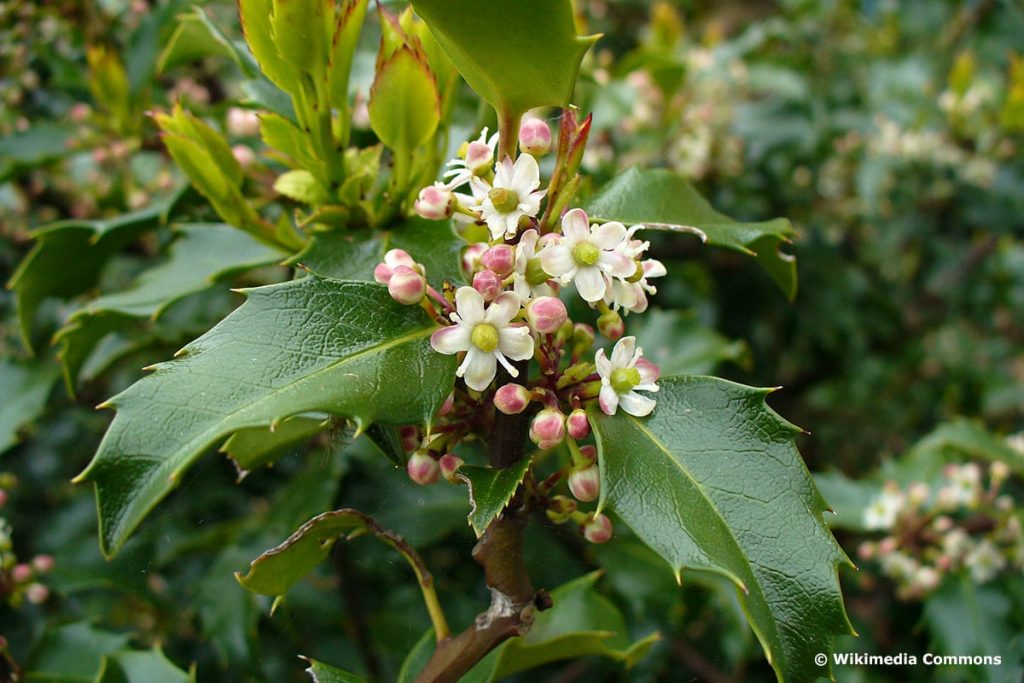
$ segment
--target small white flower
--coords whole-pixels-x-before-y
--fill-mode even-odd
[[[884,490],[876,496],[864,511],[863,520],[865,528],[869,530],[886,529],[891,529],[903,507],[905,500],[904,494],[894,485],[886,485]]]
[[[1006,559],[990,541],[982,540],[964,557],[964,564],[968,569],[973,580],[978,583],[984,583],[995,577],[1006,565]]]
[[[443,175],[449,188],[453,189],[461,186],[470,181],[472,177],[486,174],[491,168],[499,136],[497,132],[488,138],[488,129],[485,127],[476,141],[467,141],[461,155],[447,162],[449,169]]]
[[[467,386],[478,391],[484,391],[495,377],[497,362],[501,363],[512,377],[518,377],[518,372],[507,359],[524,360],[534,357],[534,341],[527,326],[511,326],[510,322],[520,310],[520,297],[513,292],[506,292],[500,295],[485,309],[483,297],[473,287],[463,286],[456,291],[456,311],[449,316],[457,324],[436,330],[431,337],[431,344],[435,351],[448,355],[465,352],[465,358],[457,370],[456,375],[464,378]]]
[[[540,185],[540,171],[536,160],[531,155],[523,154],[513,163],[510,157],[506,156],[495,168],[495,176],[492,184],[477,176],[470,177],[470,182],[476,202],[475,209],[488,226],[492,239],[510,238],[516,235],[520,218],[524,216],[535,217],[539,210],[540,200],[546,195],[546,190],[536,190]]]
[[[515,258],[514,271],[512,275],[514,290],[524,302],[533,298],[543,296],[557,296],[558,293],[549,276],[543,269],[539,256],[551,241],[548,235],[543,241],[536,230],[530,229],[523,232],[515,249]],[[557,238],[552,233],[550,238]]]
[[[595,362],[602,386],[599,396],[599,405],[603,412],[609,415],[614,415],[620,405],[626,413],[639,417],[647,416],[653,411],[656,402],[651,398],[641,395],[636,391],[657,392],[659,388],[656,383],[659,373],[656,365],[642,358],[642,349],[635,347],[636,337],[628,336],[619,340],[613,348],[610,361],[606,356],[603,349],[599,349],[595,358]]]
[[[625,252],[629,245],[627,229],[620,222],[612,222],[590,226],[587,214],[581,209],[576,208],[566,213],[562,220],[563,237],[558,243],[550,246],[540,255],[543,269],[566,284],[574,281],[578,292],[585,301],[592,303],[602,300],[605,296],[611,277],[625,279],[635,275],[637,263]]]
[[[612,279],[604,297],[605,302],[616,311],[622,310],[626,314],[633,312],[642,313],[648,308],[648,294],[654,295],[658,290],[648,282],[648,278],[661,277],[667,274],[667,270],[661,262],[654,259],[648,259],[641,262],[642,274],[638,281],[630,282],[632,278],[625,280],[617,278]]]

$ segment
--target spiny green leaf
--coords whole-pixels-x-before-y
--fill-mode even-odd
[[[83,622],[78,622],[48,630],[33,648],[25,667],[29,680],[67,681],[91,683],[99,670],[104,656],[122,649],[128,644],[129,636],[103,631]]]
[[[527,456],[511,467],[504,469],[495,469],[488,467],[465,465],[458,470],[458,476],[468,484],[472,508],[468,516],[469,523],[479,538],[493,519],[499,515],[511,499],[529,468],[532,459]]]
[[[105,553],[115,553],[151,509],[180,482],[182,476],[198,457],[240,429],[268,426],[302,413],[320,412],[349,417],[361,425],[427,423],[453,387],[455,358],[433,352],[428,339],[437,326],[420,307],[403,307],[392,300],[383,285],[330,280],[311,275],[297,281],[247,290],[248,301],[202,337],[185,347],[175,360],[155,366],[155,371],[109,401],[118,411],[94,459],[78,479],[95,482],[101,527],[101,545]]]
[[[409,563],[420,580],[429,580],[429,574],[419,555],[399,536],[379,525],[368,515],[352,509],[342,509],[317,515],[304,524],[282,543],[253,560],[246,575],[235,573],[239,583],[247,589],[255,593],[272,596],[284,596],[292,586],[303,578],[328,556],[336,541],[342,536],[349,540],[364,534],[370,533],[400,553]]]
[[[192,12],[181,16],[174,32],[163,49],[157,61],[157,73],[163,73],[180,65],[192,63],[206,57],[220,56],[229,58],[240,68],[245,76],[252,78],[259,76],[258,66],[245,50],[244,44],[240,50],[210,19],[201,7],[193,7]]]
[[[76,126],[53,122],[40,122],[23,131],[15,132],[0,138],[0,182],[4,182],[21,171],[39,166],[56,159],[69,155],[73,150],[70,144],[76,133]]]
[[[161,649],[158,647],[148,651],[122,651],[105,656],[94,683],[195,683],[195,671],[185,672],[179,668],[165,656]]]
[[[657,407],[651,416],[642,420],[620,412],[611,417],[594,408],[589,411],[598,445],[602,481],[600,507],[609,506],[679,574],[684,569],[706,570],[724,575],[735,583],[749,620],[780,680],[809,681],[829,672],[814,663],[814,654],[831,650],[832,634],[850,632],[838,583],[837,564],[850,563],[821,519],[828,506],[816,489],[795,447],[794,438],[801,430],[779,417],[764,402],[769,390],[755,389],[711,377],[677,377],[661,379]]]
[[[0,387],[2,387],[2,400],[0,400],[0,454],[18,442],[18,431],[31,422],[42,413],[57,376],[57,367],[48,359],[27,363],[18,363],[9,359],[0,360]]]
[[[263,72],[274,85],[286,92],[296,92],[299,87],[298,73],[294,66],[282,58],[272,38],[271,20],[273,13],[273,0],[239,0],[238,5],[243,34],[250,49]]]
[[[267,427],[256,427],[237,431],[225,442],[221,449],[234,463],[239,472],[243,474],[273,462],[289,447],[307,440],[325,429],[328,419],[327,415],[312,417],[297,415],[284,420],[271,429]]]
[[[643,169],[632,167],[605,185],[591,201],[586,209],[591,218],[602,221],[618,221],[628,224],[642,224],[652,229],[694,234],[708,244],[752,255],[791,300],[795,296],[797,284],[795,258],[779,251],[780,244],[789,242],[795,233],[788,219],[780,218],[764,222],[739,222],[717,211],[682,177],[663,169]]]
[[[327,28],[327,9],[334,9],[334,0],[272,0],[273,12],[270,18],[271,36],[280,56],[298,70],[319,78],[325,71],[327,64],[327,43],[330,38]]]
[[[477,0],[473,2],[455,3],[448,0],[413,0],[413,8],[424,20],[457,69],[473,89],[497,110],[511,116],[519,116],[535,106],[566,106],[570,101],[582,57],[599,36],[579,37],[575,30],[572,2],[568,0]]]
[[[310,665],[306,670],[311,676],[313,683],[366,683],[363,678],[316,660],[305,658]]]

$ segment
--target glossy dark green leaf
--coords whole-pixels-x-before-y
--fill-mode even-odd
[[[660,554],[679,575],[685,569],[712,571],[733,580],[750,622],[780,680],[808,681],[828,673],[813,663],[814,654],[831,651],[832,635],[850,631],[838,582],[837,565],[850,563],[821,518],[828,505],[813,484],[793,441],[801,430],[779,417],[764,403],[769,390],[755,389],[715,378],[690,376],[661,379],[655,412],[642,420],[621,412],[609,417],[595,408],[589,411],[598,445],[602,481],[600,507],[612,507],[640,538]]]
[[[166,261],[143,272],[127,289],[103,295],[89,302],[70,316],[67,323],[55,336],[54,341],[60,344],[59,356],[62,362],[68,386],[74,388],[79,370],[96,344],[109,332],[120,327],[125,319],[147,318],[156,320],[173,304],[185,297],[204,290],[237,273],[276,263],[284,257],[283,253],[258,242],[249,235],[224,224],[186,224],[176,228],[177,237]]]
[[[0,360],[0,387],[2,387],[2,400],[0,400],[0,455],[18,442],[18,434],[21,429],[30,423],[42,413],[57,376],[57,366],[48,358],[26,363],[20,363],[10,359]]]
[[[0,138],[0,183],[24,170],[30,169],[67,155],[73,151],[70,144],[75,133],[73,126],[52,122],[42,122],[22,131],[16,132]]]
[[[267,551],[251,562],[246,575],[235,574],[240,584],[254,593],[272,596],[284,596],[292,586],[303,578],[329,555],[336,541],[343,537],[347,540],[369,533],[399,552],[409,563],[418,577],[429,576],[421,559],[401,537],[382,527],[366,514],[350,509],[342,509],[317,515],[304,524],[287,539],[275,548]]]
[[[447,0],[414,0],[413,6],[417,14],[424,19],[438,42],[470,86],[497,110],[517,117],[535,106],[565,106],[570,102],[581,59],[598,36],[581,37],[576,34],[572,3],[568,0],[478,0],[467,3],[454,3]]]
[[[494,518],[498,516],[509,502],[522,481],[531,463],[531,458],[523,458],[513,466],[500,470],[488,467],[465,465],[459,469],[458,476],[468,484],[470,500],[472,507],[467,520],[479,538]]]
[[[77,683],[93,683],[104,657],[122,649],[128,644],[129,636],[100,630],[86,623],[79,622],[48,630],[32,650],[25,667],[30,680],[55,681],[65,681]]]
[[[272,463],[290,447],[307,440],[326,428],[329,416],[323,415],[318,417],[294,416],[283,420],[272,428],[266,427],[258,427],[240,430],[234,433],[220,449],[233,461],[240,473],[244,473]]]
[[[95,683],[195,683],[195,673],[184,671],[171,662],[159,648],[147,651],[123,651],[111,654],[104,658],[100,671],[95,679]]]
[[[322,412],[351,418],[359,424],[426,424],[452,388],[456,359],[433,352],[428,341],[436,326],[421,308],[400,306],[390,298],[385,287],[376,284],[339,281],[310,276],[293,282],[247,290],[248,301],[205,335],[185,347],[175,360],[157,365],[155,371],[109,401],[118,411],[92,463],[78,479],[96,483],[104,553],[114,553],[151,509],[180,482],[182,476],[197,458],[238,430],[272,425],[299,413]]]
[[[554,607],[538,614],[528,634],[510,640],[469,672],[463,680],[467,683],[489,683],[502,680],[515,673],[534,668],[553,661],[589,656],[602,656],[621,662],[627,669],[644,656],[652,645],[661,637],[655,632],[635,642],[630,639],[625,620],[616,606],[594,588],[601,572],[593,572],[561,586],[550,593]]]
[[[790,299],[795,297],[797,285],[795,258],[779,251],[780,244],[790,242],[795,232],[787,219],[780,218],[764,222],[740,222],[717,211],[682,177],[664,169],[643,169],[632,167],[605,185],[585,208],[592,219],[603,221],[618,221],[628,224],[643,224],[649,228],[696,235],[705,243],[753,256]]]
[[[104,266],[110,257],[147,227],[166,220],[185,189],[181,188],[153,202],[146,208],[109,219],[95,220],[64,220],[47,225],[31,233],[36,243],[14,273],[7,285],[16,294],[17,314],[22,336],[27,345],[31,345],[30,332],[38,305],[48,297],[69,298],[95,285]]]
[[[306,658],[306,660],[310,665],[306,670],[311,676],[313,683],[366,683],[364,679],[358,676],[316,660]]]

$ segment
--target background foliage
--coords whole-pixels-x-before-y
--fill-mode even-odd
[[[31,580],[0,582],[3,656],[44,680],[275,680],[304,680],[295,651],[392,681],[429,626],[407,568],[370,538],[344,545],[276,610],[241,588],[231,575],[314,514],[344,505],[359,508],[406,537],[428,559],[453,622],[467,622],[484,596],[476,569],[462,562],[473,542],[465,493],[454,486],[415,487],[366,442],[337,427],[241,480],[228,458],[205,458],[109,564],[99,553],[92,491],[68,483],[87,464],[110,418],[91,407],[132,383],[141,367],[165,359],[243,302],[227,288],[284,280],[287,272],[261,244],[193,227],[218,218],[174,168],[146,111],[169,111],[177,100],[227,132],[245,164],[241,187],[280,214],[297,210],[272,187],[279,163],[262,155],[259,137],[234,107],[265,95],[233,48],[240,36],[233,2],[209,2],[184,25],[191,2],[32,2],[6,0],[0,4],[0,262],[10,286],[0,300],[1,488],[0,569],[37,559]],[[604,36],[585,60],[576,100],[595,117],[585,164],[599,184],[637,163],[680,171],[730,217],[788,216],[798,236],[781,250],[797,256],[800,286],[790,303],[754,263],[683,238],[656,241],[654,249],[671,272],[638,334],[665,372],[711,372],[755,386],[784,385],[769,399],[774,409],[814,433],[798,444],[831,504],[840,541],[850,555],[883,534],[865,527],[863,513],[891,481],[946,486],[951,462],[1009,462],[1002,512],[979,505],[968,511],[1020,519],[1021,438],[1008,438],[1024,429],[1024,66],[1024,9],[1009,0],[966,2],[787,2],[770,3],[579,2],[577,22]],[[658,630],[663,636],[627,675],[635,680],[768,680],[774,677],[727,584],[690,573],[680,589],[668,568],[638,540],[622,532],[607,546],[584,548],[576,538],[556,532],[527,539],[534,583],[578,595],[582,610],[604,611],[615,655],[547,665],[550,680],[616,679],[633,643]],[[1019,680],[1024,658],[1024,596],[1018,540],[1005,546],[1006,568],[985,580],[966,565],[943,574],[941,585],[916,593],[867,550],[842,577],[858,639],[841,639],[837,651],[1002,654],[1003,667],[839,668],[840,680]],[[369,92],[379,29],[373,16],[356,56],[352,88]],[[487,121],[463,87],[452,104],[457,142]],[[353,137],[372,142],[371,116],[357,107]],[[564,585],[587,571],[615,566],[602,577]],[[223,29],[223,36],[203,29],[203,16]]]

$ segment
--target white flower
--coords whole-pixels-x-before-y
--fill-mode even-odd
[[[507,359],[526,360],[534,355],[534,341],[527,326],[509,326],[510,321],[520,311],[520,297],[513,292],[506,292],[500,295],[485,309],[483,297],[472,287],[464,286],[456,291],[456,311],[449,316],[457,324],[436,330],[431,337],[431,344],[435,351],[448,355],[466,351],[465,358],[457,370],[456,375],[464,378],[467,386],[478,391],[484,391],[495,377],[497,362],[501,363],[512,377],[518,377],[518,372]]]
[[[995,577],[1006,565],[1006,559],[990,541],[982,540],[964,557],[964,564],[968,569],[973,580],[978,583],[984,583]]]
[[[538,257],[548,244],[548,235],[542,241],[537,231],[532,228],[523,232],[515,249],[515,260],[513,276],[513,288],[523,301],[542,296],[558,296],[557,291],[549,276],[543,269],[541,262]],[[552,238],[557,237],[552,234]]]
[[[654,364],[642,358],[642,349],[635,347],[636,337],[628,336],[619,340],[613,348],[610,361],[606,356],[603,349],[599,349],[595,358],[595,362],[602,386],[599,396],[599,404],[603,412],[609,415],[614,415],[620,405],[625,412],[641,418],[651,413],[655,406],[655,400],[635,392],[639,391],[656,392],[660,389],[656,384],[659,372]]]
[[[563,237],[558,243],[550,246],[541,255],[541,262],[545,271],[558,278],[565,284],[575,281],[576,288],[585,301],[593,303],[603,299],[609,286],[609,277],[628,278],[636,273],[636,262],[625,252],[629,245],[627,229],[620,222],[612,222],[590,226],[587,214],[581,209],[576,208],[566,213],[562,220]]]
[[[660,261],[653,259],[648,259],[641,262],[642,276],[636,281],[631,283],[632,278],[625,280],[617,278],[612,279],[604,297],[605,302],[617,311],[622,310],[627,314],[631,312],[642,313],[648,308],[647,294],[656,294],[657,289],[648,282],[647,278],[661,277],[667,274],[666,268]]]
[[[470,177],[470,184],[477,202],[475,208],[488,226],[492,239],[507,238],[514,237],[518,230],[519,219],[523,216],[535,217],[539,210],[540,200],[546,195],[546,190],[537,190],[540,184],[540,173],[538,163],[531,155],[523,154],[513,163],[508,156],[495,166],[495,175],[493,185],[478,176]]]
[[[457,188],[470,181],[472,177],[484,174],[489,171],[493,162],[495,151],[499,136],[498,132],[487,138],[488,129],[485,127],[476,141],[466,141],[463,153],[458,157],[447,162],[449,169],[443,175],[447,182],[447,186],[452,189]]]
[[[905,500],[903,493],[896,486],[887,484],[884,490],[876,496],[864,511],[863,520],[865,528],[869,530],[882,529],[891,529],[903,507]]]

